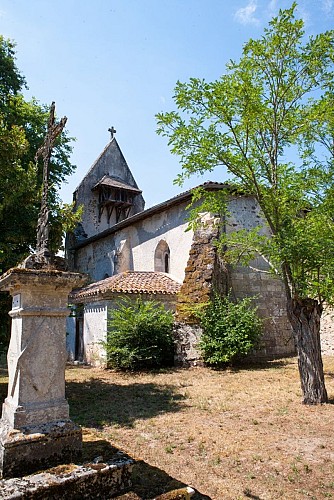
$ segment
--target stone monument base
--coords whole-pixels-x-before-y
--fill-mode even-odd
[[[125,454],[118,452],[113,458],[103,463],[95,463],[80,465],[71,464],[71,466],[61,465],[40,473],[20,478],[4,479],[0,481],[0,498],[4,500],[39,500],[43,499],[62,500],[91,500],[108,500],[125,492],[131,488],[131,476],[134,460]]]
[[[52,422],[50,423],[24,427],[19,430],[12,428],[4,419],[0,423],[0,467],[2,478],[19,477],[41,470],[65,463],[72,463],[76,461],[80,458],[82,447],[82,429],[69,420]]]

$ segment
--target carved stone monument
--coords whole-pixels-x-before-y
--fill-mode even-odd
[[[64,260],[53,256],[49,250],[48,191],[49,162],[54,141],[65,125],[66,117],[55,125],[54,114],[54,103],[52,103],[47,135],[44,144],[36,154],[42,156],[44,164],[43,187],[43,194],[37,232],[37,252],[26,259],[23,264],[10,270],[0,277],[0,291],[9,291],[12,297],[12,309],[9,314],[12,318],[11,337],[7,358],[9,375],[8,394],[3,405],[0,426],[0,475],[4,478],[20,476],[61,463],[73,462],[81,449],[82,443],[81,429],[70,420],[68,403],[65,398],[66,332],[66,316],[70,313],[67,307],[68,295],[72,289],[83,285],[86,280],[84,275],[65,271]]]

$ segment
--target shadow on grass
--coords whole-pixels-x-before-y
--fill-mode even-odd
[[[133,470],[132,480],[133,482],[132,491],[138,495],[140,499],[151,499],[166,492],[186,487],[187,485],[174,478],[161,469],[154,467],[143,461],[137,461]],[[197,491],[196,491],[194,497],[193,495],[192,500],[211,500],[211,497],[204,495]]]
[[[131,493],[141,500],[151,499],[166,492],[186,487],[187,485],[169,475],[163,470],[150,465],[142,460],[137,460],[134,465],[131,478],[132,482]],[[91,462],[96,457],[101,457],[101,460],[106,461],[116,458],[119,450],[111,445],[108,441],[102,440],[83,442],[83,463]],[[196,491],[193,500],[211,500],[211,498]],[[133,499],[133,496],[128,497]]]
[[[217,368],[213,368],[215,371],[222,372],[228,369],[230,371],[237,373],[241,371],[256,371],[267,370],[280,369],[289,365],[293,365],[295,361],[294,357],[289,358],[279,359],[270,360],[256,361],[251,361],[247,360],[236,362],[232,365],[226,365],[225,367]]]
[[[252,493],[249,489],[245,489],[247,490],[244,490],[244,493],[245,497],[255,500],[261,500],[261,497],[258,496],[253,494]]]
[[[106,425],[116,424],[122,427],[132,427],[134,423],[137,419],[147,419],[162,413],[179,411],[183,408],[182,401],[183,397],[179,394],[170,386],[159,386],[153,383],[135,383],[128,385],[117,385],[94,379],[83,382],[67,382],[66,387],[66,393],[70,408],[71,418],[80,425],[87,427],[100,427]]]

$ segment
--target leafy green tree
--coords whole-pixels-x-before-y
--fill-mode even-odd
[[[34,99],[26,101],[22,93],[26,86],[24,78],[16,67],[15,56],[15,43],[0,36],[0,268],[2,273],[14,266],[30,253],[36,243],[36,229],[41,197],[42,171],[42,162],[35,164],[35,155],[44,140],[49,116],[49,107],[41,105]],[[51,161],[49,202],[51,209],[51,244],[54,251],[60,247],[63,231],[74,226],[77,217],[73,214],[71,205],[61,205],[57,192],[60,185],[74,168],[69,159],[71,151],[71,139],[66,132],[58,137]],[[7,312],[10,307],[10,300],[2,293],[0,299],[0,351],[9,334],[9,318]]]
[[[163,305],[159,302],[151,300],[125,298],[116,302],[116,309],[111,311],[108,327],[107,341],[103,344],[107,353],[108,366],[113,368],[129,370],[134,370],[152,368],[171,365],[173,362],[173,339],[172,335],[173,315],[171,311],[166,311]]]
[[[284,281],[287,303],[287,313],[292,326],[298,355],[300,377],[304,404],[327,402],[320,345],[320,320],[325,301],[333,305],[334,289],[334,171],[333,167],[334,139],[334,81],[333,77],[334,31],[329,31],[306,39],[302,21],[295,16],[296,2],[290,9],[282,10],[272,19],[259,40],[250,39],[244,46],[240,61],[227,64],[226,72],[219,80],[209,83],[201,79],[192,78],[188,83],[176,83],[175,102],[179,110],[158,115],[158,132],[168,137],[172,152],[181,157],[183,171],[178,178],[179,182],[194,173],[202,173],[218,167],[224,167],[232,184],[243,193],[254,196],[262,211],[272,237],[266,237],[263,228],[250,231],[235,232],[222,238],[221,245],[227,245],[225,259],[246,264],[258,253],[265,257],[272,272]]]
[[[20,73],[15,64],[15,46],[13,42],[0,36],[0,244],[1,256],[0,266],[3,272],[24,258],[35,245],[36,239],[36,228],[41,196],[42,172],[42,161],[36,165],[34,160],[36,152],[43,142],[46,131],[49,114],[49,107],[41,105],[34,99],[28,102],[24,98],[22,92],[26,86],[24,77]],[[69,156],[72,149],[70,144],[71,140],[65,131],[58,139],[51,159],[50,178],[50,194],[51,218],[53,247],[55,248],[59,242],[60,225],[61,221],[70,219],[71,207],[62,205],[57,194],[57,190],[66,177],[73,172],[74,167],[70,164]]]

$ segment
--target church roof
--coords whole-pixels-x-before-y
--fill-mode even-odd
[[[99,187],[100,186],[106,186],[124,189],[124,190],[131,191],[137,193],[141,193],[142,191],[122,181],[120,181],[116,179],[106,175],[104,175],[94,186],[92,189],[93,190]]]
[[[162,272],[132,271],[126,271],[91,284],[83,288],[73,291],[70,295],[71,300],[78,302],[82,299],[99,295],[105,295],[110,293],[141,294],[161,294],[176,295],[180,290],[181,284],[176,281],[167,274]]]
[[[75,193],[80,189],[81,185],[85,183],[86,179],[91,175],[97,167],[109,153],[113,151],[118,153],[121,159],[123,165],[126,169],[131,178],[132,178],[135,185],[137,188],[137,185],[130,170],[118,143],[115,137],[112,137],[109,143],[108,143],[95,161],[91,166],[88,171],[74,191]]]
[[[165,210],[170,207],[186,201],[191,201],[192,198],[193,188],[176,196],[166,201],[160,203],[154,206],[137,213],[123,220],[101,232],[80,241],[73,245],[72,249],[76,249],[81,248],[93,242],[104,238],[138,221],[142,220],[155,214]],[[226,189],[232,192],[233,190],[229,184],[209,181],[197,186],[197,188],[203,188],[208,191],[217,191]]]

